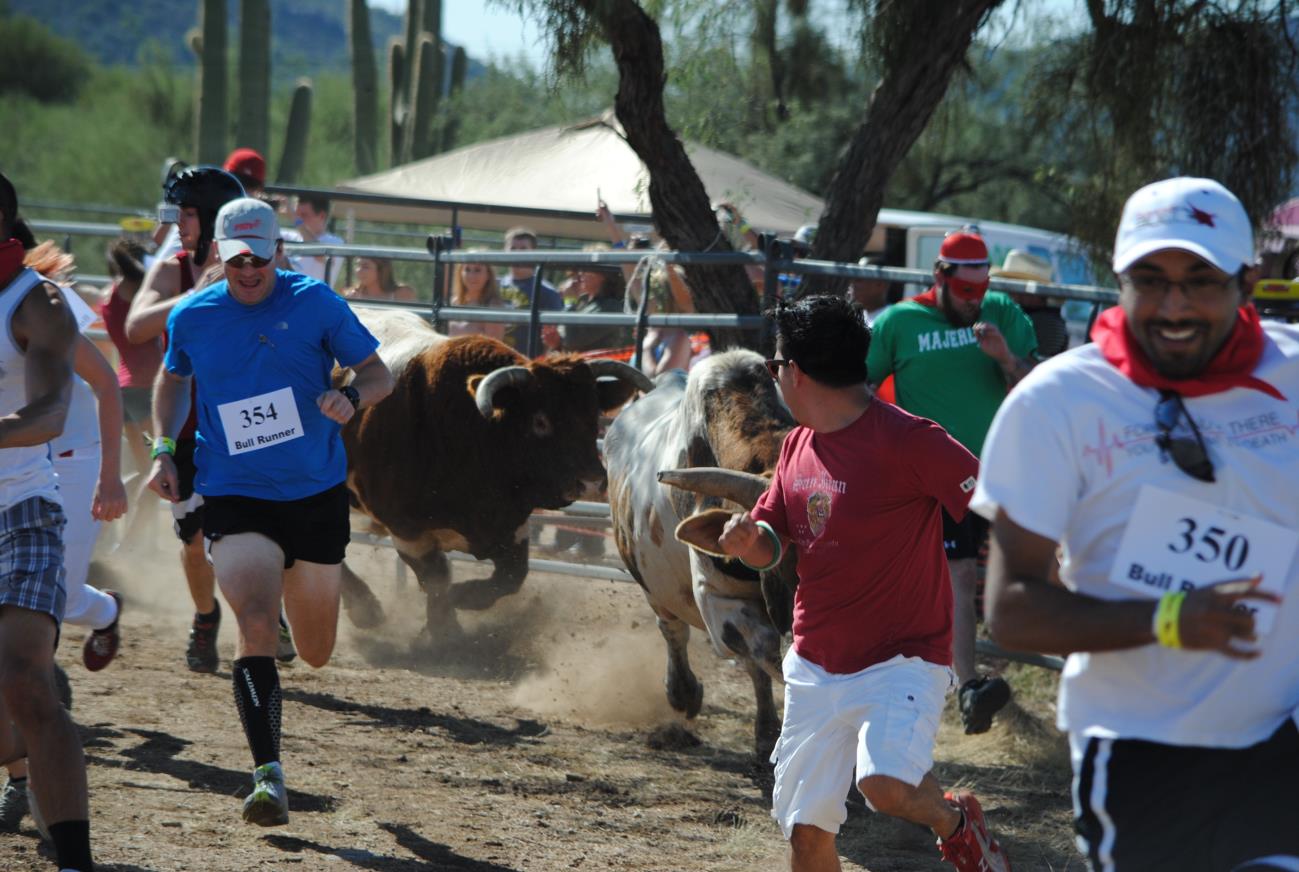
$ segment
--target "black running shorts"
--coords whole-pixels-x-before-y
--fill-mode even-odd
[[[1240,750],[1171,745],[1135,740],[1088,740],[1074,786],[1075,828],[1092,870],[1123,872],[1225,872],[1294,869],[1299,862],[1299,835],[1294,806],[1294,776],[1299,770],[1299,731],[1289,717],[1270,739]]]
[[[204,534],[207,539],[214,542],[225,536],[246,533],[258,533],[272,540],[284,552],[284,568],[289,568],[299,559],[307,562],[331,565],[342,563],[350,536],[350,524],[348,491],[343,483],[317,494],[297,500],[277,501],[240,496],[209,496],[205,498],[204,515]]]

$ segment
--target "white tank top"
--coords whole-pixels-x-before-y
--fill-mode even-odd
[[[25,268],[0,294],[0,416],[12,415],[28,403],[25,372],[25,357],[13,337],[11,321],[15,310],[29,292],[45,281],[39,274]],[[39,496],[61,504],[56,486],[48,445],[0,449],[0,511],[34,496]]]
[[[72,377],[72,391],[66,420],[62,433],[49,444],[54,455],[67,451],[98,445],[100,440],[97,398],[88,383],[74,373]]]

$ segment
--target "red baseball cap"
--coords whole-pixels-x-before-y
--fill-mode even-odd
[[[266,167],[265,160],[259,152],[251,148],[241,147],[231,152],[223,165],[223,169],[241,178],[247,178],[259,185],[264,185],[266,176]]]
[[[960,265],[979,264],[986,264],[990,261],[987,247],[982,237],[976,233],[965,231],[958,231],[950,234],[945,237],[940,247],[939,258],[943,262]]]

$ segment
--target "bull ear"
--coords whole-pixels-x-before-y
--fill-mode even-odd
[[[733,513],[722,508],[711,508],[687,517],[677,525],[674,534],[679,541],[705,554],[726,559],[731,557],[721,550],[718,540],[725,525]]]
[[[476,400],[478,389],[485,377],[485,374],[475,374],[468,377],[466,381],[467,390],[470,396]]]

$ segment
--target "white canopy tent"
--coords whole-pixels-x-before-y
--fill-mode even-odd
[[[339,183],[338,191],[437,201],[436,206],[392,199],[376,202],[341,200],[335,203],[336,215],[351,212],[356,219],[503,230],[524,223],[543,235],[604,240],[607,232],[594,218],[598,195],[621,222],[649,225],[648,171],[624,138],[612,111],[603,116],[570,126],[557,126],[476,144],[378,173]],[[815,223],[824,206],[821,200],[730,155],[687,142],[686,149],[713,202],[731,201],[756,230],[788,234],[807,223]]]

